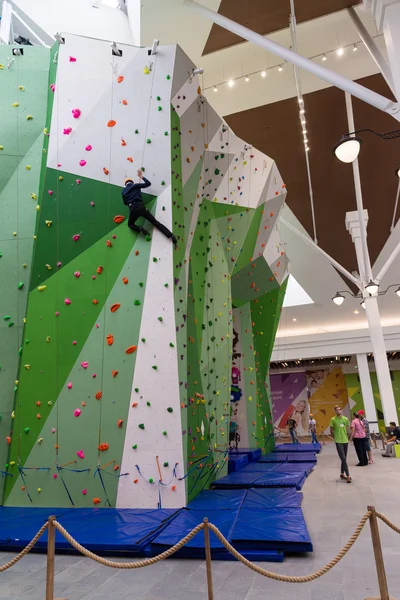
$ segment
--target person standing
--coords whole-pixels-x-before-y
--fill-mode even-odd
[[[396,422],[390,422],[389,427],[390,436],[386,444],[386,452],[381,456],[386,457],[390,457],[395,456],[394,445],[396,444],[400,444],[400,427],[396,426]]]
[[[341,461],[341,468],[340,479],[347,479],[347,484],[352,482],[347,463],[348,439],[349,419],[342,414],[342,408],[337,405],[334,407],[335,415],[330,422],[330,431],[331,435],[334,439],[339,457]]]
[[[297,423],[295,419],[289,419],[287,422],[288,429],[292,440],[293,445],[294,444],[299,444],[299,441],[297,437],[296,426],[297,428]]]
[[[369,423],[365,416],[365,414],[364,410],[360,410],[359,409],[358,414],[364,426],[365,430],[366,437],[365,440],[365,449],[367,453],[368,457],[368,462],[369,464],[373,464],[372,452],[371,448],[370,439],[370,432]]]
[[[353,441],[359,462],[358,461],[357,467],[368,466],[368,459],[366,450],[365,445],[365,441],[366,435],[364,426],[357,412],[353,413],[353,419],[351,423],[351,435],[350,437]]]
[[[318,442],[316,434],[316,421],[311,413],[310,412],[309,419],[309,431],[311,435],[312,441],[313,444]]]

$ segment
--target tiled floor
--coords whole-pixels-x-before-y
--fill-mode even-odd
[[[380,458],[381,451],[374,451],[375,464],[365,468],[351,468],[354,482],[350,485],[338,480],[338,461],[334,446],[326,445],[320,455],[318,465],[305,484],[303,508],[316,552],[307,556],[287,557],[283,564],[259,563],[266,568],[280,573],[297,575],[310,573],[329,561],[348,539],[368,505],[373,505],[400,526],[400,460]],[[158,600],[163,599],[208,600],[205,563],[199,560],[187,561],[171,559],[140,570],[115,570],[101,566],[89,559],[69,556],[56,556],[56,596],[70,600]],[[267,579],[235,562],[213,562],[214,600],[258,600],[264,598],[283,600],[361,600],[370,596],[379,596],[370,536],[368,525],[351,551],[333,570],[312,584],[287,584]],[[8,571],[0,574],[0,600],[43,600],[45,596],[45,555],[29,555]],[[380,529],[391,596],[400,599],[400,537],[382,524]],[[357,463],[354,448],[349,448],[350,465]],[[13,554],[0,553],[0,564],[7,562]]]

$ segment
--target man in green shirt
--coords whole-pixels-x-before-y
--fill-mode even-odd
[[[349,422],[348,418],[342,415],[342,408],[338,405],[334,407],[336,415],[330,420],[330,432],[335,441],[338,454],[341,461],[341,471],[340,478],[347,480],[347,483],[351,483],[352,480],[350,476],[347,463],[348,441],[348,436]]]

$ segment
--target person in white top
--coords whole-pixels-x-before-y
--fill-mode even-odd
[[[311,413],[310,412],[309,419],[309,431],[311,435],[313,444],[318,442],[316,434],[316,421]]]

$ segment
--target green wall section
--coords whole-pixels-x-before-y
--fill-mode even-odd
[[[0,300],[0,471],[4,471],[4,465],[7,461],[8,447],[7,439],[10,435],[15,383],[19,360],[18,351],[21,345],[31,269],[36,217],[36,198],[38,197],[44,138],[43,131],[46,121],[46,104],[49,67],[49,51],[40,47],[25,47],[23,56],[12,57],[10,46],[0,45],[0,112],[1,116],[0,135],[0,205],[1,209],[0,230],[0,278],[2,285]],[[10,476],[0,476],[0,500],[3,492],[3,486]],[[23,284],[19,289],[18,283]]]

